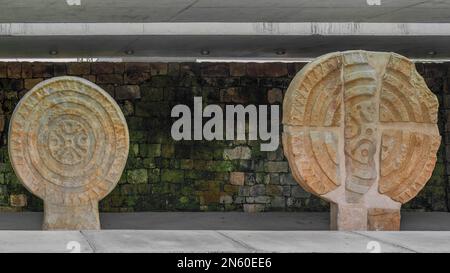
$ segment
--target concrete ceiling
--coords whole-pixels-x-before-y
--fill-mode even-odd
[[[450,0],[380,0],[381,5],[369,6],[366,0],[81,0],[81,6],[70,6],[66,3],[75,0],[1,0],[0,22],[5,23],[40,23],[87,22],[91,23],[98,22],[450,22]]]
[[[381,5],[370,6],[366,3],[377,0],[125,0],[81,0],[81,6],[67,4],[76,0],[1,0],[0,19],[0,58],[39,58],[102,57],[141,60],[148,58],[158,58],[162,60],[177,58],[192,60],[199,58],[313,58],[324,53],[337,50],[362,49],[398,52],[412,58],[450,58],[450,0],[380,0]],[[201,54],[202,49],[211,52],[206,56]],[[279,50],[287,52],[282,55],[275,54]],[[50,55],[49,51],[56,51],[58,55]],[[134,55],[126,55],[125,51],[132,51]]]

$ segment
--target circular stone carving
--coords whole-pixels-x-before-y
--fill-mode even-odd
[[[422,189],[431,176],[436,160],[436,155],[440,140],[437,122],[438,100],[415,69],[414,63],[404,57],[394,53],[359,51],[347,51],[328,54],[318,58],[304,67],[292,81],[285,96],[283,106],[283,122],[284,126],[283,141],[284,150],[294,176],[300,185],[310,192],[336,203],[362,204],[377,207],[386,205],[389,198],[393,201],[394,206],[409,201]]]
[[[86,122],[75,116],[71,116],[63,115],[53,120],[49,126],[49,140],[48,147],[53,158],[63,164],[70,165],[74,165],[86,160],[89,154],[92,154],[92,147],[89,143],[94,141],[89,135],[89,130],[92,130]]]
[[[69,206],[84,204],[102,199],[113,189],[119,180],[127,160],[129,144],[129,134],[125,119],[120,109],[112,97],[96,85],[86,80],[75,77],[57,77],[40,83],[25,95],[18,104],[11,118],[9,133],[9,153],[12,165],[21,182],[32,192],[41,198],[54,204],[63,204]]]

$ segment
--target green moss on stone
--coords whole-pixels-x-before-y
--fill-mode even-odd
[[[208,161],[207,164],[207,170],[215,172],[229,172],[233,171],[233,163],[230,161]]]
[[[161,144],[140,144],[139,147],[140,155],[144,157],[157,157],[161,156]]]
[[[127,179],[128,183],[136,184],[139,183],[147,183],[148,181],[148,173],[146,169],[136,169],[134,170],[128,170],[127,173]]]
[[[167,169],[163,169],[161,172],[161,180],[162,182],[177,183],[182,183],[184,179],[184,171],[180,170]]]

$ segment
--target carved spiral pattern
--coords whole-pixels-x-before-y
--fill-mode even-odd
[[[11,119],[9,134],[9,151],[13,168],[22,182],[29,190],[45,200],[53,203],[71,205],[84,204],[93,200],[100,200],[110,192],[118,182],[126,162],[128,152],[129,138],[128,131],[124,117],[114,100],[104,91],[94,84],[80,78],[72,77],[58,77],[40,83],[24,96],[17,106]]]
[[[437,125],[438,100],[427,87],[423,79],[417,72],[412,62],[398,54],[377,52],[357,51],[348,51],[328,54],[315,60],[303,68],[291,82],[284,100],[283,122],[285,126],[283,137],[284,150],[295,178],[305,189],[320,196],[328,193],[344,185],[347,203],[357,203],[378,181],[378,191],[401,203],[405,203],[416,195],[423,187],[431,175],[436,161],[436,154],[440,141]]]

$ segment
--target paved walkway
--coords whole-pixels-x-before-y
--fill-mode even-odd
[[[422,232],[418,231],[388,232],[347,232],[325,231],[255,231],[233,230],[103,230],[101,231],[0,231],[0,252],[69,252],[73,251],[86,252],[213,252],[336,252],[370,252],[374,250],[381,252],[450,252],[450,232],[446,231],[439,232],[435,231]]]
[[[0,213],[0,252],[171,252],[369,252],[373,251],[388,252],[450,252],[450,213],[403,213],[401,232],[344,232],[328,231],[328,213],[265,213],[257,214],[231,213],[152,213],[101,214],[103,231],[39,231],[42,220],[42,213]]]

